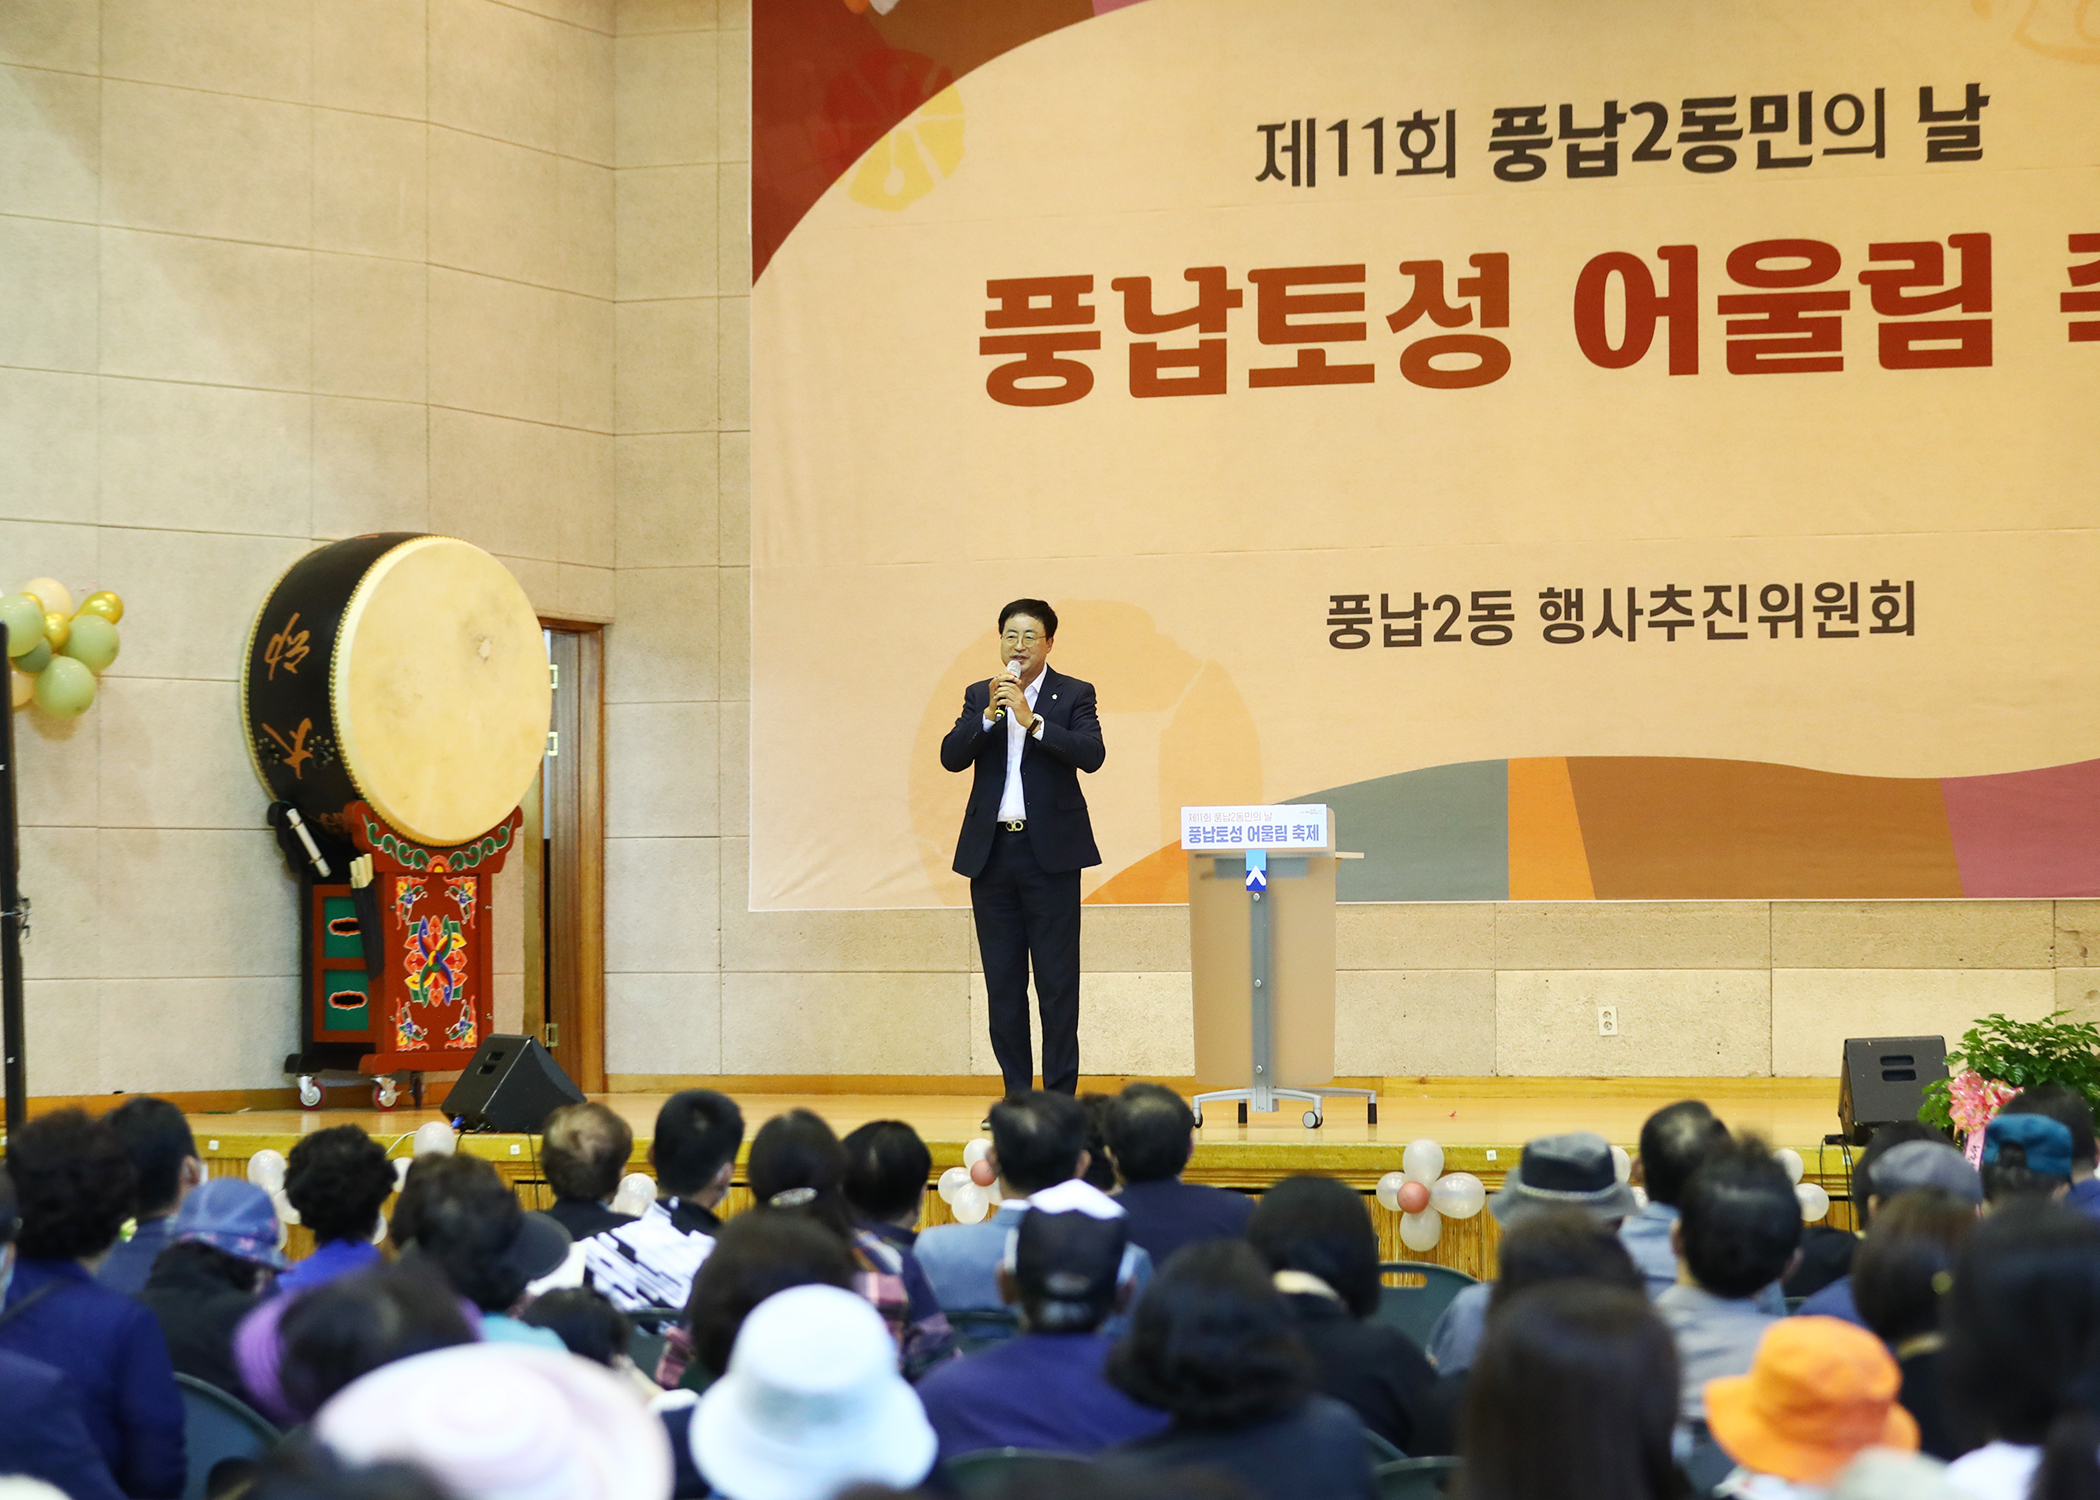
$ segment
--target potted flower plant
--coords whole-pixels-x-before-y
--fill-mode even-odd
[[[1929,1124],[1958,1131],[1965,1137],[1971,1159],[1979,1159],[1984,1129],[2008,1099],[2024,1088],[2049,1082],[2076,1088],[2100,1115],[2100,1025],[2064,1020],[2069,1011],[2057,1011],[2036,1022],[2018,1022],[1996,1012],[1971,1026],[1948,1057],[1949,1076],[1928,1085],[1919,1119]]]

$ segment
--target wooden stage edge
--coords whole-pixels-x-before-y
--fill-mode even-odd
[[[1360,1099],[1334,1099],[1319,1130],[1303,1127],[1299,1103],[1239,1125],[1231,1104],[1208,1109],[1187,1179],[1256,1193],[1296,1172],[1332,1175],[1367,1193],[1386,1172],[1399,1170],[1404,1145],[1426,1135],[1444,1147],[1447,1171],[1470,1171],[1495,1190],[1530,1138],[1588,1128],[1633,1151],[1642,1122],[1656,1109],[1679,1098],[1704,1098],[1729,1125],[1802,1154],[1808,1180],[1822,1184],[1835,1200],[1829,1223],[1849,1224],[1849,1174],[1854,1153],[1822,1144],[1838,1127],[1836,1078],[1706,1078],[1384,1077],[1336,1079],[1336,1085],[1377,1088],[1381,1119],[1372,1126]],[[793,1107],[813,1109],[842,1133],[873,1119],[905,1119],[927,1140],[934,1176],[960,1161],[999,1085],[993,1078],[820,1076],[646,1077],[614,1075],[615,1091],[595,1096],[631,1123],[636,1139],[630,1170],[645,1171],[655,1113],[671,1091],[696,1086],[713,1087],[738,1099],[747,1120],[746,1146],[764,1120]],[[242,1175],[260,1150],[289,1151],[302,1135],[344,1123],[366,1130],[397,1156],[406,1154],[417,1126],[444,1118],[435,1110],[333,1107],[358,1095],[331,1090],[328,1107],[302,1112],[286,1090],[165,1095],[185,1109],[212,1176]],[[1435,1261],[1479,1276],[1493,1274],[1500,1238],[1491,1215],[1446,1223],[1441,1244],[1423,1255],[1404,1250],[1398,1238],[1399,1218],[1370,1200],[1369,1208],[1389,1260]],[[535,1136],[488,1133],[463,1137],[460,1149],[491,1160],[531,1207],[549,1202]],[[127,1095],[31,1099],[32,1115],[72,1104],[100,1112]],[[725,1211],[750,1205],[740,1161]],[[951,1221],[947,1205],[929,1192],[923,1226]],[[1114,1092],[1129,1078],[1083,1077],[1082,1092]],[[296,1257],[311,1248],[306,1230],[294,1228],[288,1250]],[[1193,1079],[1155,1080],[1191,1093]]]

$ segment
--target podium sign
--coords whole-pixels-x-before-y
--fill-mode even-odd
[[[1197,1094],[1193,1102],[1200,1125],[1205,1101],[1236,1100],[1243,1124],[1249,1112],[1273,1113],[1280,1097],[1309,1102],[1303,1121],[1309,1127],[1322,1123],[1324,1098],[1335,1093],[1367,1097],[1371,1121],[1376,1119],[1375,1093],[1325,1087],[1333,1078],[1335,1018],[1335,826],[1327,805],[1183,807],[1181,844],[1188,856]]]

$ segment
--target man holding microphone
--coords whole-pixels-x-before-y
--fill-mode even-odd
[[[1043,1088],[1072,1095],[1079,1076],[1077,1029],[1080,970],[1080,870],[1100,862],[1077,772],[1097,770],[1105,757],[1093,686],[1047,667],[1057,625],[1056,611],[1042,599],[1020,599],[1006,605],[999,616],[1001,675],[968,685],[961,714],[941,745],[941,765],[951,773],[976,768],[952,868],[971,880],[972,906],[988,995],[990,1036],[1008,1096],[1031,1089],[1034,1073],[1027,1008],[1028,980],[1033,967],[1042,1029]]]

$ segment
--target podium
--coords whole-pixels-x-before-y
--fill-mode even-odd
[[[1236,1101],[1241,1125],[1251,1112],[1274,1113],[1283,1099],[1310,1103],[1302,1121],[1308,1129],[1322,1125],[1327,1097],[1364,1097],[1370,1123],[1378,1119],[1375,1090],[1329,1086],[1334,1075],[1336,855],[1332,810],[1324,805],[1183,807],[1181,843],[1188,859],[1197,1092],[1191,1102],[1199,1126],[1206,1103]]]

